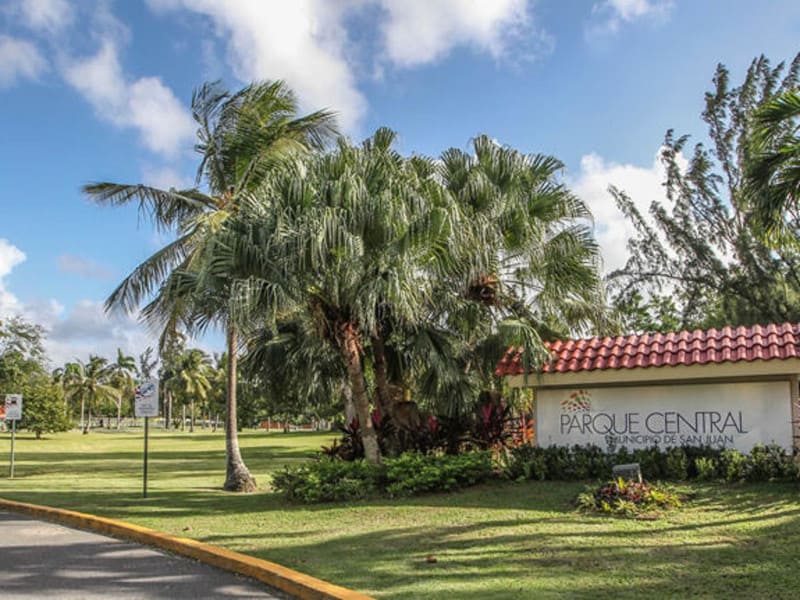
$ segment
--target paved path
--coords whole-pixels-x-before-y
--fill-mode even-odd
[[[101,598],[112,599],[168,599],[245,598],[282,599],[289,598],[259,583],[213,567],[137,544],[0,511],[0,599],[56,598],[73,600]]]

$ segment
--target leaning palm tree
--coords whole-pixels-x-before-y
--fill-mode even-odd
[[[88,434],[91,428],[92,410],[102,403],[110,401],[115,402],[119,399],[120,391],[111,383],[112,369],[108,363],[107,359],[96,356],[90,356],[89,361],[85,363],[80,360],[76,362],[77,368],[74,374],[65,384],[65,392],[71,398],[79,398],[81,403],[81,426],[83,434]],[[84,413],[88,409],[88,417],[84,420]]]
[[[751,160],[746,174],[755,218],[767,234],[779,238],[787,234],[795,239],[798,233],[796,229],[800,221],[800,91],[792,90],[779,95],[760,107],[754,114],[754,129]]]
[[[95,183],[82,188],[91,199],[103,204],[118,205],[139,202],[140,211],[151,217],[158,228],[177,231],[176,238],[133,270],[107,299],[106,307],[135,311],[148,297],[157,296],[145,315],[166,333],[180,326],[196,331],[197,299],[189,295],[202,295],[202,325],[220,324],[227,333],[228,380],[226,406],[226,471],[225,490],[248,491],[255,489],[255,483],[241,456],[237,433],[236,375],[239,328],[228,312],[230,284],[223,278],[218,278],[214,294],[204,296],[204,291],[187,285],[163,285],[170,274],[179,271],[190,273],[201,269],[201,257],[209,258],[206,248],[227,219],[237,211],[242,197],[257,188],[266,175],[289,158],[323,146],[335,132],[334,118],[331,112],[319,111],[299,117],[296,97],[283,81],[252,84],[235,93],[228,92],[218,83],[205,84],[192,97],[192,114],[198,125],[198,140],[195,147],[201,157],[194,189],[165,191],[142,185]]]

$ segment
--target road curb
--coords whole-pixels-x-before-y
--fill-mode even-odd
[[[133,524],[88,514],[45,506],[0,499],[0,509],[32,516],[57,523],[94,531],[134,541],[166,550],[229,571],[241,574],[260,581],[302,600],[373,600],[369,596],[324,581],[274,563],[187,538],[181,538]]]

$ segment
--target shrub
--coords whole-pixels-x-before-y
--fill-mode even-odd
[[[337,461],[325,459],[295,467],[287,467],[273,476],[272,487],[283,494],[290,500],[310,503],[332,501],[347,501],[360,499],[375,495],[382,486],[383,470],[381,466],[372,465],[363,460],[353,461]]]
[[[655,512],[659,510],[666,510],[680,508],[682,503],[678,495],[669,488],[664,486],[640,482],[626,481],[621,478],[596,487],[590,487],[583,493],[578,496],[576,503],[580,510],[631,517]]]
[[[482,482],[493,475],[491,452],[477,451],[454,455],[427,455],[416,453],[406,453],[395,458],[387,458],[382,465],[372,465],[362,460],[349,461],[331,460],[326,458],[295,467],[286,467],[274,476],[272,485],[275,490],[285,495],[289,500],[307,503],[356,500],[372,496],[385,495],[392,497],[455,490]]]
[[[546,448],[525,445],[509,449],[506,453],[503,468],[505,476],[511,479],[552,480],[574,480],[607,479],[611,474],[611,467],[615,464],[640,463],[644,477],[649,480],[680,480],[693,479],[708,480],[721,479],[729,482],[752,481],[800,480],[800,466],[795,464],[794,457],[777,445],[755,446],[749,454],[743,454],[734,449],[717,449],[709,447],[674,447],[667,449],[655,447],[630,451],[625,448],[607,452],[596,446],[551,446]]]
[[[685,450],[679,447],[669,448],[666,454],[665,478],[672,480],[684,480],[688,478],[688,459]]]
[[[720,475],[717,469],[717,463],[714,459],[705,457],[699,457],[694,460],[695,472],[696,478],[703,481],[710,481],[719,478]]]
[[[415,453],[406,453],[394,459],[387,459],[385,475],[387,483],[385,492],[390,496],[408,496],[431,492],[450,491],[483,482],[493,474],[490,452],[479,451],[453,455],[432,456]]]

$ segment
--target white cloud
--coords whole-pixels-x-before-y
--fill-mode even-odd
[[[11,314],[15,314],[22,307],[19,301],[7,288],[4,280],[16,266],[23,262],[26,258],[24,253],[6,239],[0,238],[0,317]]]
[[[153,152],[173,157],[187,147],[194,136],[195,126],[187,110],[158,77],[143,77],[131,82],[124,74],[119,60],[117,43],[109,37],[102,40],[100,48],[96,54],[82,60],[70,61],[63,70],[64,78],[91,103],[99,117],[121,128],[133,128],[137,130],[144,145]]]
[[[623,25],[632,23],[641,20],[663,20],[668,17],[674,5],[673,0],[603,0],[594,5],[592,9],[593,20],[587,30],[588,35],[616,34]]]
[[[65,0],[19,0],[11,6],[12,14],[18,15],[22,22],[31,29],[52,34],[57,33],[74,21],[73,7]]]
[[[662,185],[665,178],[665,170],[659,158],[660,150],[656,154],[652,165],[643,167],[631,164],[620,164],[608,161],[594,153],[582,156],[580,171],[577,177],[571,179],[570,184],[574,192],[589,205],[595,219],[595,235],[601,248],[605,272],[609,273],[623,266],[627,259],[627,242],[635,233],[634,228],[618,209],[614,200],[608,190],[609,186],[614,186],[627,194],[642,214],[647,216],[652,202],[656,200],[666,201],[665,191]]]
[[[383,71],[381,60],[398,67],[411,67],[431,63],[444,57],[456,46],[469,46],[498,58],[507,54],[512,43],[549,40],[544,34],[533,29],[529,0],[361,0],[347,3],[324,0],[294,0],[290,2],[269,2],[262,0],[239,0],[233,3],[214,0],[148,0],[148,4],[157,12],[188,10],[209,18],[219,39],[226,46],[227,60],[239,80],[284,79],[296,91],[305,109],[331,108],[339,113],[340,124],[345,131],[353,132],[367,108],[367,102],[357,87],[356,74],[364,62],[376,62],[371,68],[378,73]],[[347,32],[348,17],[364,15],[375,21],[380,34],[377,49],[356,48]],[[204,41],[203,52],[205,62],[213,62],[211,47]]]
[[[316,109],[329,107],[340,112],[340,122],[345,129],[351,129],[366,110],[366,100],[356,88],[355,79],[346,59],[347,35],[342,21],[346,7],[343,3],[323,0],[294,0],[290,2],[265,2],[261,0],[240,0],[236,2],[220,2],[213,0],[148,0],[149,6],[158,11],[182,9],[201,14],[212,20],[218,37],[226,42],[227,58],[237,78],[243,81],[266,79],[284,79],[298,94],[307,109]]]
[[[381,4],[388,17],[381,26],[387,56],[395,64],[402,67],[410,67],[433,62],[444,57],[454,48],[461,45],[468,45],[489,53],[493,58],[499,58],[505,54],[511,42],[525,33],[533,34],[530,28],[532,18],[526,0],[494,0],[490,2],[479,0],[381,0]]]
[[[127,354],[138,354],[148,346],[157,347],[158,337],[150,333],[133,317],[118,313],[107,314],[101,302],[89,300],[80,300],[66,316],[49,324],[46,346],[50,358],[54,365],[77,359],[85,360],[91,354],[112,358],[115,357],[117,348],[121,348]]]
[[[118,347],[129,353],[139,353],[148,345],[157,346],[157,336],[151,334],[133,317],[121,314],[106,315],[101,302],[83,300],[77,303],[73,309],[65,314],[64,306],[54,299],[40,301],[24,302],[9,290],[6,279],[13,269],[23,263],[26,258],[24,252],[5,239],[0,238],[0,318],[17,315],[43,326],[47,332],[45,347],[51,364],[56,365],[77,358],[85,359],[90,353],[113,358]]]
[[[83,278],[105,280],[112,278],[113,274],[109,269],[98,262],[91,259],[71,254],[63,254],[57,257],[56,262],[59,271],[66,273],[78,275]]]
[[[29,41],[0,34],[0,88],[9,87],[14,84],[20,79],[37,79],[47,67],[47,63],[34,44]]]

